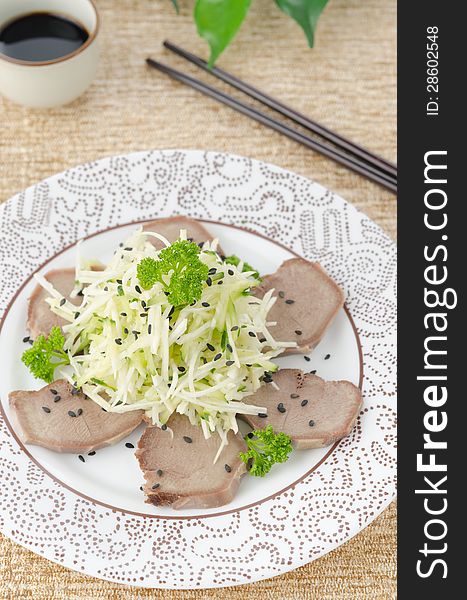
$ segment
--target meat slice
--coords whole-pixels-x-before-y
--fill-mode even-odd
[[[176,413],[168,421],[166,430],[156,427],[147,427],[139,443],[136,454],[146,481],[144,488],[148,503],[156,505],[170,505],[173,509],[190,508],[209,508],[225,505],[232,500],[238,488],[241,476],[246,472],[246,467],[237,454],[241,451],[246,451],[246,446],[240,435],[228,432],[228,445],[224,447],[216,463],[212,464],[219,447],[220,439],[216,434],[206,440],[200,427],[191,425],[187,417]]]
[[[251,404],[267,407],[267,417],[246,415],[241,417],[254,428],[263,428],[270,424],[276,432],[285,432],[290,437],[295,448],[302,449],[325,447],[349,435],[354,426],[362,405],[362,398],[360,389],[348,381],[337,381],[327,382],[313,374],[305,374],[297,369],[283,369],[274,374],[273,380],[280,389],[276,390],[271,384],[265,384],[252,396],[246,399]]]
[[[27,327],[34,340],[40,334],[48,335],[53,326],[57,326],[61,327],[67,323],[66,321],[52,312],[49,305],[45,301],[50,295],[42,286],[37,285],[29,298]],[[76,305],[81,304],[82,298],[78,297],[71,300],[69,297],[74,287],[75,277],[75,268],[65,268],[63,269],[56,269],[47,273],[45,277],[55,288],[61,294]]]
[[[288,348],[286,353],[308,352],[318,344],[325,332],[344,303],[344,296],[343,292],[318,263],[314,263],[301,258],[295,258],[285,261],[275,273],[264,277],[262,284],[255,289],[255,295],[261,297],[274,287],[277,300],[268,315],[268,320],[277,322],[276,326],[271,326],[270,331],[277,341],[293,341],[297,342],[297,348]]]
[[[122,414],[105,412],[100,406],[79,392],[77,394],[66,380],[59,380],[36,391],[17,391],[10,393],[9,400],[17,430],[24,443],[42,446],[58,452],[85,453],[116,443],[131,433],[142,421],[143,411],[132,411]]]
[[[171,243],[175,241],[179,238],[180,230],[183,229],[187,231],[187,237],[198,244],[214,239],[213,237],[203,225],[199,221],[183,215],[178,215],[172,217],[157,219],[148,223],[143,226],[143,230],[148,231],[153,231],[165,237]],[[149,237],[148,239],[155,245],[158,250],[165,246],[157,238]],[[222,250],[218,244],[218,250],[221,254]]]

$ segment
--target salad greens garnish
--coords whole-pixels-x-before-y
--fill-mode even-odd
[[[22,361],[36,378],[41,379],[48,383],[54,382],[54,374],[57,367],[70,364],[69,357],[64,348],[65,339],[59,327],[53,327],[47,338],[42,334],[39,335],[31,347],[22,354]]]
[[[187,240],[180,240],[160,251],[158,260],[148,257],[141,260],[137,267],[137,276],[142,287],[146,290],[151,289],[156,282],[161,284],[171,304],[177,307],[187,305],[201,298],[203,284],[207,278],[209,269],[199,258],[200,249],[196,244]]]
[[[258,271],[247,262],[243,262],[243,267],[242,272],[252,272],[252,276],[260,282],[263,281]],[[238,266],[241,261],[241,259],[235,255],[232,255],[225,258],[224,262],[231,265]]]
[[[254,430],[248,434],[244,438],[248,448],[247,452],[242,452],[238,455],[245,464],[250,464],[249,475],[264,477],[269,472],[274,464],[286,462],[292,450],[291,438],[282,432],[275,433],[270,424],[266,428]]]

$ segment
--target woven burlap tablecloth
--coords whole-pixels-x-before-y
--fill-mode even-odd
[[[153,148],[197,148],[231,152],[274,163],[315,180],[334,190],[366,213],[394,238],[396,226],[396,199],[390,193],[307,149],[145,67],[144,59],[151,54],[195,74],[193,69],[160,48],[165,37],[205,56],[205,45],[197,38],[191,15],[193,0],[180,0],[182,14],[177,17],[168,0],[96,0],[102,16],[102,58],[95,83],[83,97],[67,107],[46,111],[27,110],[0,99],[0,202],[37,181],[69,167],[108,155]],[[319,121],[395,161],[396,150],[396,0],[330,0],[319,24],[316,47],[310,52],[298,27],[277,9],[273,0],[254,0],[246,22],[229,50],[221,58],[220,65]],[[217,598],[288,599],[345,599],[394,598],[396,593],[396,510],[394,502],[374,523],[342,547],[315,562],[280,577],[250,585],[220,590],[174,592],[128,588],[83,576],[37,556],[0,535],[0,599],[88,599],[121,598],[126,599],[159,598],[180,600]]]

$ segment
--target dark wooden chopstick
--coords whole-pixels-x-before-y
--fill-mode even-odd
[[[209,68],[206,61],[167,40],[163,42],[164,47],[201,68],[207,72],[228,84],[292,120],[310,131],[319,135],[326,140],[371,164],[376,167],[397,178],[397,166],[339,134],[312,120],[295,110],[272,97],[262,92],[253,86],[241,80],[220,68],[216,67]]]
[[[331,147],[314,140],[295,130],[283,123],[275,120],[270,116],[203,82],[148,57],[146,61],[148,65],[193,88],[211,97],[241,113],[324,155],[387,188],[395,193],[397,189],[397,185],[394,179],[389,175],[372,166],[347,155]]]

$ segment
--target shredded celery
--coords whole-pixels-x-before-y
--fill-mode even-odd
[[[242,260],[235,265],[225,263],[216,251],[217,241],[205,243],[198,256],[209,274],[202,284],[201,297],[190,305],[172,306],[167,290],[172,278],[181,275],[175,271],[169,272],[145,290],[138,278],[138,264],[144,259],[159,260],[159,253],[147,238],[153,235],[169,247],[169,242],[157,234],[139,229],[118,248],[109,264],[101,271],[92,270],[78,258],[76,269],[77,288],[82,289],[82,305],[77,307],[64,299],[43,276],[36,276],[37,280],[51,294],[47,301],[53,312],[69,322],[62,328],[65,336],[64,350],[68,353],[70,365],[63,368],[62,375],[108,411],[121,413],[142,408],[155,425],[165,424],[174,412],[185,414],[191,423],[201,426],[206,437],[217,431],[224,446],[228,430],[238,431],[236,415],[266,412],[265,408],[247,404],[243,401],[260,387],[264,373],[278,370],[272,359],[295,343],[276,341],[268,330],[267,316],[275,300],[272,289],[261,299],[250,295],[250,290],[259,283],[256,271],[245,271]],[[186,232],[182,231],[180,237],[186,240]]]

